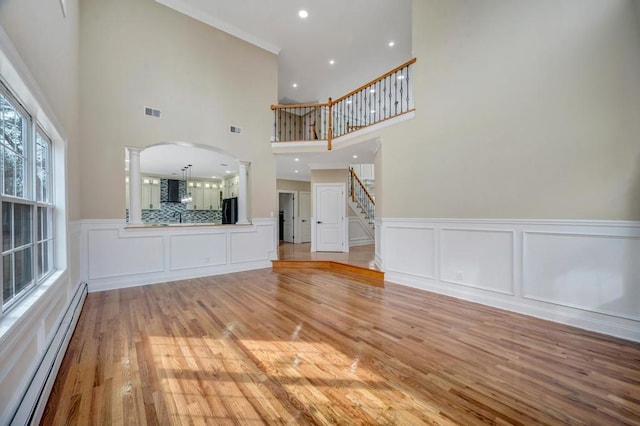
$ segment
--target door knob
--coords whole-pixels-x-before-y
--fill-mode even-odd
[[[322,224],[322,222],[321,221],[317,221],[317,224]]]
[[[302,221],[303,223],[307,221],[303,219]]]

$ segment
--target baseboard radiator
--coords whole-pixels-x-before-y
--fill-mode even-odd
[[[19,406],[11,421],[10,425],[35,425],[39,424],[65,353],[77,323],[84,302],[88,292],[88,284],[83,282],[78,287],[74,296],[65,313],[51,342],[47,348],[35,373],[29,385],[22,398]]]

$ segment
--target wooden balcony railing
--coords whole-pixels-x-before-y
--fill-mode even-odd
[[[271,108],[274,112],[274,142],[309,141],[327,141],[328,150],[332,150],[332,140],[339,137],[404,114],[414,110],[411,92],[411,66],[416,62],[415,58],[407,62],[347,94],[335,100],[329,99],[327,103],[317,104],[283,105],[272,105]]]

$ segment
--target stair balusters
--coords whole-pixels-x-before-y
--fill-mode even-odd
[[[349,168],[349,188],[352,201],[356,203],[363,213],[370,224],[374,224],[375,214],[375,201],[355,172],[354,168]]]

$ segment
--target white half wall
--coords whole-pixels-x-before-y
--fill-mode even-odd
[[[640,222],[626,221],[584,221],[445,219],[383,219],[376,223],[376,257],[388,281],[456,297],[504,309],[640,342]]]
[[[89,286],[89,292],[108,290],[206,276],[271,267],[271,261],[277,257],[277,219],[254,219],[252,225],[141,227],[129,227],[121,220],[82,220],[82,243],[85,248],[81,262],[85,280]]]

